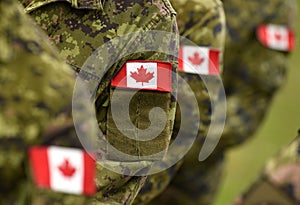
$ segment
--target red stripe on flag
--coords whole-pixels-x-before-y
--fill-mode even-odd
[[[220,51],[216,50],[209,50],[209,74],[214,75],[219,75],[220,71],[219,70],[219,65]]]
[[[179,49],[178,62],[178,71],[184,71],[184,69],[183,66],[184,68],[183,61],[183,48],[181,45]]]
[[[157,88],[157,90],[169,92],[173,91],[172,90],[172,65],[169,63],[164,63],[158,62],[158,68],[157,66],[158,71]]]
[[[83,192],[88,195],[92,195],[96,193],[96,188],[95,184],[94,179],[96,175],[95,163],[96,163],[94,158],[89,155],[87,152],[83,153],[84,169],[83,189]]]
[[[295,36],[293,31],[289,29],[288,34],[289,45],[289,49],[290,51],[295,49],[296,45]]]
[[[47,152],[47,147],[33,147],[29,149],[29,157],[32,170],[35,183],[37,184],[37,186],[44,188],[50,188],[50,181],[49,164]]]
[[[257,35],[259,40],[264,46],[268,46],[268,40],[267,31],[267,27],[266,25],[262,25],[258,27],[257,30]]]
[[[125,63],[115,77],[112,79],[111,84],[112,86],[119,87],[127,87],[127,81],[126,74],[127,76],[126,69],[126,63]]]

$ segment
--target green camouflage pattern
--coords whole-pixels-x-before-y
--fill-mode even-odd
[[[224,166],[224,160],[222,155],[210,157],[203,162],[198,162],[199,146],[193,146],[192,150],[188,154],[184,159],[184,160],[177,164],[177,167],[168,168],[168,172],[163,172],[157,175],[155,179],[152,175],[147,178],[152,183],[146,182],[140,193],[144,194],[145,191],[145,201],[150,200],[148,191],[156,188],[161,193],[154,193],[158,196],[148,203],[144,204],[174,204],[178,205],[185,204],[189,205],[198,204],[212,204],[220,184],[222,173]],[[139,200],[139,194],[137,198]],[[151,194],[150,197],[154,197]]]
[[[117,37],[134,32],[155,30],[176,33],[177,29],[175,16],[175,12],[167,0],[148,1],[144,0],[138,1],[106,1],[103,3],[96,1],[99,6],[95,9],[94,4],[86,7],[82,7],[72,8],[77,1],[71,3],[59,1],[47,1],[43,0],[29,1],[22,1],[25,9],[46,32],[53,43],[60,51],[60,55],[73,67],[80,70],[87,58],[98,48],[105,43]],[[145,108],[141,108],[144,103],[160,101],[165,102],[160,105],[167,115],[167,122],[162,134],[155,139],[149,142],[141,142],[137,143],[129,138],[119,131],[115,124],[109,111],[111,109],[110,98],[114,90],[110,85],[110,80],[120,69],[127,60],[158,60],[173,63],[173,71],[176,73],[177,66],[175,57],[162,53],[154,51],[140,53],[133,53],[123,58],[110,67],[105,74],[105,78],[101,79],[95,98],[96,100],[97,118],[100,128],[110,143],[116,148],[124,153],[139,156],[141,150],[143,150],[142,156],[153,155],[153,150],[147,149],[150,143],[156,148],[156,152],[166,150],[169,144],[174,121],[176,103],[170,93],[158,93],[154,91],[140,91],[138,97],[134,97],[131,102],[129,115],[132,119],[136,119],[134,125],[138,128],[132,131],[138,140],[139,138],[138,129],[144,129],[146,126],[138,122],[143,122],[147,125],[149,121],[148,116],[152,106]],[[99,61],[98,65],[88,65],[88,71],[92,77],[97,78],[100,71],[105,69],[99,65],[108,60],[98,55]],[[177,53],[178,39],[170,39],[166,37],[164,41],[165,46],[173,48],[175,54]],[[122,46],[130,46],[130,44],[124,45],[112,45],[111,51],[117,54],[122,48]],[[125,98],[130,95],[126,91],[118,93],[120,99]],[[113,160],[120,160],[114,153],[108,153],[108,157]],[[145,39],[128,39],[128,43],[136,43]],[[176,92],[176,77],[173,78],[173,91]],[[121,160],[130,161],[132,161],[131,156]],[[150,158],[150,160],[157,160],[157,158]]]
[[[299,185],[300,157],[299,151],[300,145],[300,129],[298,135],[290,144],[282,148],[277,154],[267,161],[262,173],[258,180],[241,196],[235,201],[235,205],[240,205],[249,204],[248,200],[249,201],[258,201],[261,203],[269,205],[273,203],[280,204],[300,204],[300,183]],[[261,186],[267,182],[270,188],[266,189],[267,188]]]
[[[160,173],[148,176],[146,183],[137,197],[134,204],[171,204],[195,204],[196,201],[206,202],[210,201],[218,186],[219,176],[222,167],[222,156],[218,156],[219,163],[215,164],[211,162],[199,163],[198,156],[209,127],[211,119],[211,109],[210,101],[217,101],[220,87],[220,82],[217,76],[209,75],[207,76],[201,75],[201,79],[198,75],[179,72],[180,76],[189,84],[197,101],[200,114],[200,119],[198,135],[196,140],[192,148],[184,159],[169,169]],[[224,45],[225,37],[225,17],[221,1],[199,1],[183,0],[171,2],[177,13],[177,17],[178,27],[180,35],[190,40],[199,46],[205,46],[222,50]],[[175,138],[180,127],[180,117],[195,119],[191,116],[195,114],[193,110],[189,110],[181,116],[179,108],[177,109],[173,135],[172,138]],[[186,87],[179,81],[178,86],[178,93],[185,97],[190,94]],[[188,127],[184,131],[186,139],[191,138],[190,127],[194,126],[195,122],[190,120]],[[212,84],[215,89],[213,93],[209,93],[202,79],[205,78],[205,82]],[[185,102],[179,106],[185,106],[190,107],[189,102]],[[180,152],[180,146],[186,146],[186,144],[178,145],[178,152]],[[185,46],[185,41],[180,43]],[[210,187],[205,186],[210,182]],[[222,67],[222,61],[219,66]]]
[[[0,175],[1,179],[0,192],[0,204],[30,204],[28,196],[30,184],[28,179],[30,175],[28,165],[28,158],[26,152],[27,148],[33,145],[44,144],[57,141],[53,135],[55,129],[57,135],[60,134],[73,123],[71,117],[71,97],[74,84],[74,72],[58,56],[57,50],[53,49],[46,37],[23,12],[23,8],[14,1],[6,0],[0,1],[0,11],[2,16],[0,26],[0,39],[2,48],[0,56],[0,102],[1,106],[0,119]],[[66,135],[62,142],[63,143],[68,136]]]
[[[168,1],[107,1],[103,4],[96,0],[92,5],[87,1],[60,2],[56,1],[21,1],[26,10],[34,19],[40,27],[46,31],[53,45],[57,47],[61,55],[74,70],[80,71],[84,62],[99,46],[116,37],[133,32],[155,30],[164,31],[176,34],[177,32],[175,13]],[[58,193],[52,191],[35,188],[31,196],[31,204],[126,204],[131,204],[144,183],[146,176],[135,177],[118,174],[103,167],[97,164],[97,194],[91,198],[66,194]],[[96,100],[97,118],[101,129],[111,143],[117,142],[113,145],[122,150],[127,139],[122,136],[109,136],[109,131],[115,128],[114,123],[107,123],[111,117],[109,112],[107,112],[110,108],[110,94],[114,89],[110,87],[110,81],[126,61],[134,59],[143,60],[157,60],[171,62],[175,73],[177,69],[177,61],[174,56],[168,55],[156,51],[130,54],[112,66],[105,75],[105,78],[101,81],[96,94]],[[137,100],[133,99],[131,117],[138,113],[140,122],[149,121],[148,116],[149,110],[140,108],[142,102],[159,100],[164,103],[164,109],[168,118],[164,132],[160,139],[161,149],[166,148],[170,140],[175,113],[175,100],[170,93],[148,92],[139,91]],[[99,66],[90,65],[88,72],[85,71],[80,73],[86,81],[98,79]],[[167,39],[166,37],[165,42],[167,46],[177,54],[178,39]],[[127,162],[109,161],[110,165],[120,167]],[[176,77],[174,77],[172,87],[175,94],[177,88]],[[147,151],[147,143],[139,147],[139,148]],[[111,45],[116,52],[120,45]],[[101,56],[98,56],[100,66],[102,61]],[[147,165],[147,161],[142,161],[138,162]],[[117,141],[121,137],[125,138],[121,142]],[[126,92],[122,92],[123,97],[127,96]],[[23,189],[24,193],[29,189]],[[128,39],[132,41],[139,39]],[[153,151],[149,149],[149,154]]]
[[[288,53],[275,50],[265,47],[256,39],[255,30],[260,24],[277,24],[294,28],[296,1],[292,0],[280,1],[282,0],[262,1],[257,0],[244,2],[237,0],[224,0],[224,6],[227,23],[227,35],[225,48],[223,80],[227,96],[227,116],[226,125],[219,145],[219,149],[223,149],[227,147],[237,145],[243,142],[252,136],[262,122],[271,104],[274,95],[284,83],[289,65],[289,57]],[[238,61],[236,60],[238,55]]]
[[[294,29],[296,17],[296,1],[292,0],[253,1],[223,0],[227,24],[227,31],[224,60],[224,68],[222,76],[227,98],[227,118],[223,134],[217,148],[216,152],[224,152],[229,148],[243,143],[251,137],[259,127],[263,120],[272,102],[273,97],[283,84],[284,84],[289,65],[289,53],[275,50],[265,47],[258,41],[255,32],[256,28],[261,24],[276,24],[291,27],[289,28]],[[274,198],[277,204],[293,204],[288,196],[267,180],[262,177],[250,190],[244,201],[240,198],[235,202],[238,204],[274,204]],[[256,199],[258,192],[260,197]],[[259,190],[263,190],[263,195]],[[273,197],[273,200],[267,201]],[[257,199],[263,199],[261,202]],[[269,194],[265,194],[266,190]]]
[[[211,157],[200,164],[201,168],[197,169],[197,157],[202,144],[195,145],[189,153],[177,175],[175,173],[178,167],[174,167],[170,175],[165,174],[166,178],[175,175],[175,179],[171,183],[165,192],[150,204],[212,204],[221,178],[222,168],[224,151],[243,142],[252,135],[261,123],[274,95],[284,82],[288,66],[289,58],[288,53],[275,50],[262,46],[255,36],[255,31],[256,27],[263,23],[269,23],[287,26],[293,28],[295,19],[295,1],[291,0],[283,1],[251,1],[247,2],[236,0],[227,0],[223,2],[225,11],[227,28],[223,71],[222,76],[227,96],[227,117],[224,131],[221,139],[216,149]],[[181,22],[188,18],[180,18],[180,13],[178,13],[178,23],[180,33],[190,29],[182,27]],[[146,190],[150,190],[150,187],[158,187],[147,183]],[[174,5],[175,9],[184,9],[181,4],[178,8]],[[162,185],[161,189],[165,189],[164,182]],[[212,171],[211,167],[219,167]],[[192,33],[197,36],[198,32]],[[190,160],[192,163],[185,163]],[[175,188],[180,187],[179,191]],[[191,187],[196,188],[193,191]]]
[[[220,162],[219,158],[227,149],[240,144],[244,142],[252,136],[262,122],[276,92],[284,83],[289,65],[289,57],[288,53],[271,49],[263,46],[257,39],[255,33],[256,28],[261,24],[277,24],[294,28],[296,2],[293,0],[279,1],[281,0],[263,1],[253,1],[223,0],[226,19],[226,37],[222,77],[225,89],[227,106],[225,127],[219,143],[211,158],[218,158],[209,160],[216,163]],[[216,182],[214,179],[204,185],[209,188],[214,186]],[[204,202],[199,202],[194,204],[212,204],[214,198],[211,198],[209,203]],[[201,172],[198,176],[194,175],[194,178],[198,177],[202,178]],[[220,169],[220,175],[223,169]]]
[[[225,15],[223,10],[222,3],[218,0],[197,2],[199,1],[189,1],[181,0],[179,1],[171,1],[171,2],[176,10],[178,18],[177,19],[179,32],[181,36],[187,38],[197,45],[200,46],[216,49],[223,51],[225,38]],[[198,103],[198,108],[200,112],[200,123],[198,135],[201,141],[203,141],[210,125],[211,117],[211,111],[210,100],[215,102],[218,100],[219,90],[222,85],[219,81],[219,76],[211,75],[200,75],[190,74],[182,72],[179,72],[180,76],[185,80],[186,80],[193,91]],[[206,86],[203,81],[203,78],[206,83],[212,84],[215,92],[209,93]],[[221,56],[220,67],[220,71],[222,71],[222,58]],[[183,93],[187,93],[184,87],[181,91]],[[179,121],[180,117],[177,111],[177,121]],[[181,45],[186,45],[185,42],[180,42]]]
[[[76,147],[81,147],[75,134],[71,117],[71,100],[75,77],[74,73],[58,55],[57,51],[53,49],[46,37],[23,12],[21,7],[13,1],[2,0],[0,9],[2,15],[0,29],[0,41],[3,46],[0,58],[0,80],[1,88],[0,95],[1,109],[0,118],[1,126],[0,130],[1,148],[0,166],[1,186],[0,204],[47,204],[74,204],[78,205],[85,204],[131,204],[146,177],[134,177],[117,174],[97,165],[97,194],[93,197],[88,197],[59,193],[35,187],[31,180],[26,151],[31,145],[47,145],[52,144]],[[171,21],[171,15],[163,23],[176,31],[176,27],[172,27],[175,21]],[[119,162],[111,162],[112,166],[120,166]],[[176,38],[174,43],[176,47]]]

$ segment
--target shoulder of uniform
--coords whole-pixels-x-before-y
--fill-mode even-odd
[[[72,7],[79,9],[89,9],[102,10],[103,8],[101,1],[102,0],[32,0],[34,1],[26,0],[20,0],[25,8],[25,10],[28,14],[29,13],[34,10],[45,5],[56,2],[66,2],[70,3]]]

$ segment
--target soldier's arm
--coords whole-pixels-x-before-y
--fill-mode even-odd
[[[178,44],[178,38],[171,39],[167,36],[158,36],[155,32],[146,37],[133,35],[114,45],[114,39],[135,32],[155,30],[175,34],[177,33],[175,13],[167,0],[151,1],[144,1],[94,1],[72,1],[58,2],[40,1],[31,3],[24,1],[25,8],[36,21],[46,32],[52,41],[59,49],[60,53],[75,70],[80,71],[79,75],[87,81],[97,82],[95,97],[95,105],[97,113],[97,120],[106,140],[120,151],[133,156],[124,158],[124,155],[117,154],[110,148],[106,150],[101,147],[106,159],[111,160],[107,163],[113,167],[120,167],[135,163],[137,156],[140,164],[146,164],[161,158],[163,156],[155,157],[151,156],[167,148],[170,140],[175,112],[175,102],[170,90],[162,92],[155,90],[140,91],[132,98],[129,109],[130,113],[125,113],[119,108],[132,94],[133,90],[125,88],[116,92],[117,86],[112,85],[112,80],[124,67],[130,65],[132,59],[140,63],[158,63],[162,62],[171,64],[171,72],[177,73],[175,56],[164,53],[163,50],[157,51],[155,47],[166,47],[176,52]],[[98,164],[97,169],[97,184],[98,192],[94,199],[94,203],[101,203],[130,204],[133,200],[145,180],[145,176],[139,177],[125,176],[109,170]],[[166,126],[158,137],[150,141],[141,141],[140,130],[150,126],[149,117],[149,111],[156,106],[161,107],[166,114],[166,122],[160,123]],[[131,136],[128,136],[118,129],[111,109],[120,109],[118,118],[124,121],[132,121],[135,127],[128,129]],[[110,48],[108,52],[98,54],[94,52],[104,44]],[[173,79],[168,82],[172,92],[176,92],[176,78],[173,74]],[[113,94],[118,95],[119,102],[119,106],[113,107],[111,101]],[[95,64],[85,64],[87,60],[93,54],[99,61]],[[156,122],[163,121],[158,116],[154,116]],[[151,39],[156,39],[156,45],[151,43]],[[121,56],[124,50],[129,51]],[[104,77],[98,73],[105,73]],[[135,52],[138,48],[141,52]],[[107,66],[110,62],[112,65]],[[128,169],[124,169],[127,173]],[[142,51],[144,49],[149,51]]]
[[[44,140],[43,136],[48,128],[65,124],[72,123],[71,114],[71,98],[74,82],[74,75],[70,67],[65,64],[63,60],[58,57],[58,52],[52,47],[44,34],[24,12],[22,6],[13,1],[0,1],[0,11],[2,16],[0,26],[0,39],[2,49],[0,55],[0,103],[1,107],[0,116],[0,174],[1,178],[0,193],[0,204],[28,204],[31,192],[29,187],[31,183],[29,181],[30,175],[28,165],[27,149],[31,146],[41,144]]]
[[[208,74],[199,74],[184,72],[183,63],[179,63],[180,70],[179,74],[182,79],[178,84],[178,94],[184,100],[179,103],[180,109],[177,109],[174,130],[172,139],[184,137],[184,143],[176,145],[178,150],[185,150],[186,146],[186,142],[195,137],[196,139],[191,149],[183,159],[174,166],[163,172],[148,177],[144,186],[138,196],[135,204],[145,203],[151,200],[150,204],[198,204],[209,203],[212,201],[217,188],[220,177],[217,177],[222,170],[222,157],[216,157],[212,160],[201,163],[198,160],[198,156],[206,136],[212,116],[210,101],[218,101],[218,90],[221,84],[219,76]],[[177,13],[177,19],[180,35],[183,37],[180,43],[181,49],[179,57],[181,61],[187,61],[184,63],[192,63],[185,56],[193,57],[194,52],[198,52],[199,56],[207,61],[212,59],[202,54],[201,49],[217,49],[222,53],[225,37],[225,18],[221,1],[207,1],[175,0],[171,2]],[[195,97],[197,105],[194,107],[188,98],[191,96]],[[196,118],[198,109],[200,112],[200,126],[195,119]],[[215,88],[208,93],[207,83],[211,87]],[[216,63],[221,70],[221,61]],[[199,67],[195,66],[195,70],[199,71]],[[202,187],[210,187],[203,191]],[[183,78],[188,84],[182,83]],[[182,135],[177,135],[179,129]],[[198,132],[194,133],[195,126]],[[192,52],[188,49],[192,47]],[[192,91],[187,88],[188,85]]]
[[[227,20],[227,38],[225,48],[223,80],[226,91],[227,99],[227,115],[226,124],[220,144],[219,148],[223,149],[227,147],[242,143],[251,136],[257,130],[269,108],[274,95],[284,83],[289,65],[289,57],[290,47],[282,50],[265,44],[259,36],[257,29],[262,25],[276,25],[288,30],[294,28],[295,14],[295,1],[291,0],[281,1],[264,2],[256,1],[244,3],[236,0],[226,0],[224,3],[225,12]],[[259,10],[259,13],[254,13]]]

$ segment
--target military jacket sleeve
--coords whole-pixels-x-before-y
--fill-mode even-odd
[[[174,10],[167,0],[151,1],[143,1],[29,1],[21,1],[25,9],[48,35],[52,42],[59,50],[60,54],[85,81],[97,84],[94,97],[96,110],[97,123],[108,142],[123,153],[134,156],[124,158],[109,149],[100,150],[99,154],[105,153],[104,159],[111,160],[111,166],[121,167],[119,161],[126,164],[134,163],[138,159],[140,163],[146,163],[160,159],[168,147],[171,136],[175,114],[175,99],[172,94],[176,93],[177,85],[176,73],[177,69],[176,57],[170,53],[165,53],[150,48],[164,46],[176,53],[178,48],[178,37],[171,38],[167,36],[158,38],[161,45],[146,45],[142,36],[135,37],[132,33],[137,32],[143,32],[153,30],[175,34],[177,33],[177,28]],[[155,90],[140,91],[132,98],[127,116],[118,115],[118,119],[130,120],[135,128],[129,129],[130,137],[120,131],[112,113],[112,97],[116,89],[112,84],[112,80],[121,72],[123,67],[133,60],[141,62],[167,63],[171,64],[171,72],[176,75],[172,75],[170,85],[172,92],[162,92]],[[93,199],[94,203],[131,204],[146,177],[133,177],[115,173],[99,165],[97,169],[97,182],[98,193]],[[162,108],[166,115],[166,121],[161,134],[151,141],[140,141],[141,136],[139,130],[147,128],[150,124],[148,115],[151,109],[156,106]],[[118,99],[126,99],[130,98],[132,91],[131,89],[118,90]],[[104,45],[108,46],[107,53],[97,54],[98,48]],[[127,35],[127,40],[120,43],[114,44],[114,40]],[[93,55],[97,60],[97,64],[90,64],[86,62]],[[119,55],[127,48],[132,49],[124,56]],[[157,38],[156,33],[149,34],[149,40]],[[151,156],[159,151],[164,151],[157,157]],[[159,122],[163,120],[155,115],[154,121]],[[136,48],[147,51],[134,52]],[[45,196],[47,203],[52,203],[47,198],[47,193]],[[105,67],[107,62],[113,64]],[[119,100],[116,104],[124,102]]]
[[[0,101],[1,106],[0,117],[0,170],[1,182],[0,189],[1,191],[0,204],[31,204],[28,200],[29,182],[30,174],[28,168],[27,148],[33,145],[41,144],[51,139],[50,134],[46,138],[46,133],[50,130],[72,127],[71,109],[71,96],[74,83],[74,74],[70,67],[61,59],[58,56],[58,52],[50,44],[46,36],[22,10],[22,6],[17,4],[16,1],[1,1],[0,6],[1,13],[0,34],[1,48],[0,61]]]
[[[209,203],[213,198],[220,178],[215,176],[222,171],[222,157],[218,158],[214,158],[214,165],[209,162],[200,164],[198,160],[198,156],[209,127],[212,115],[211,108],[211,101],[217,102],[219,91],[221,84],[220,77],[216,75],[189,73],[179,70],[179,74],[181,78],[178,83],[178,95],[185,99],[189,99],[188,96],[193,95],[197,102],[197,107],[193,107],[188,100],[183,100],[179,106],[181,110],[177,109],[174,130],[172,139],[179,137],[177,134],[179,130],[183,130],[185,140],[192,138],[197,136],[192,148],[182,160],[172,167],[165,171],[148,177],[144,186],[136,199],[135,204],[146,204],[149,200],[151,204],[195,204],[195,202],[203,204]],[[220,59],[217,63],[221,73],[222,67],[222,60],[221,54],[223,49],[225,38],[225,18],[222,3],[219,1],[187,1],[183,0],[177,1],[170,1],[177,12],[177,19],[179,32],[182,37],[180,43],[181,51],[178,52],[182,54],[182,50],[191,48],[196,50],[200,48],[217,49],[220,53]],[[200,112],[200,123],[197,125],[195,119],[198,109]],[[205,83],[209,83],[214,89],[209,93]],[[189,61],[184,56],[179,54],[179,61]],[[178,150],[184,150],[182,147],[186,146],[185,142],[178,145]],[[189,125],[184,128],[182,119],[187,120]],[[196,125],[199,131],[196,134],[191,132]],[[182,112],[184,107],[188,107],[187,112]],[[201,53],[200,56],[207,59],[209,58]],[[209,187],[206,191],[199,187]],[[189,57],[193,57],[193,53],[189,53]],[[188,85],[192,90],[192,94],[187,86]],[[186,80],[187,84],[182,83]]]
[[[224,5],[227,22],[227,35],[225,48],[223,80],[227,96],[227,115],[226,124],[220,144],[221,150],[225,147],[242,143],[254,133],[261,123],[271,104],[274,95],[283,84],[284,84],[289,65],[289,49],[281,50],[264,45],[259,38],[257,31],[261,25],[275,25],[284,30],[294,30],[296,2],[292,0],[264,2],[259,1],[243,2],[232,0],[225,0]],[[272,35],[267,39],[272,39]]]

